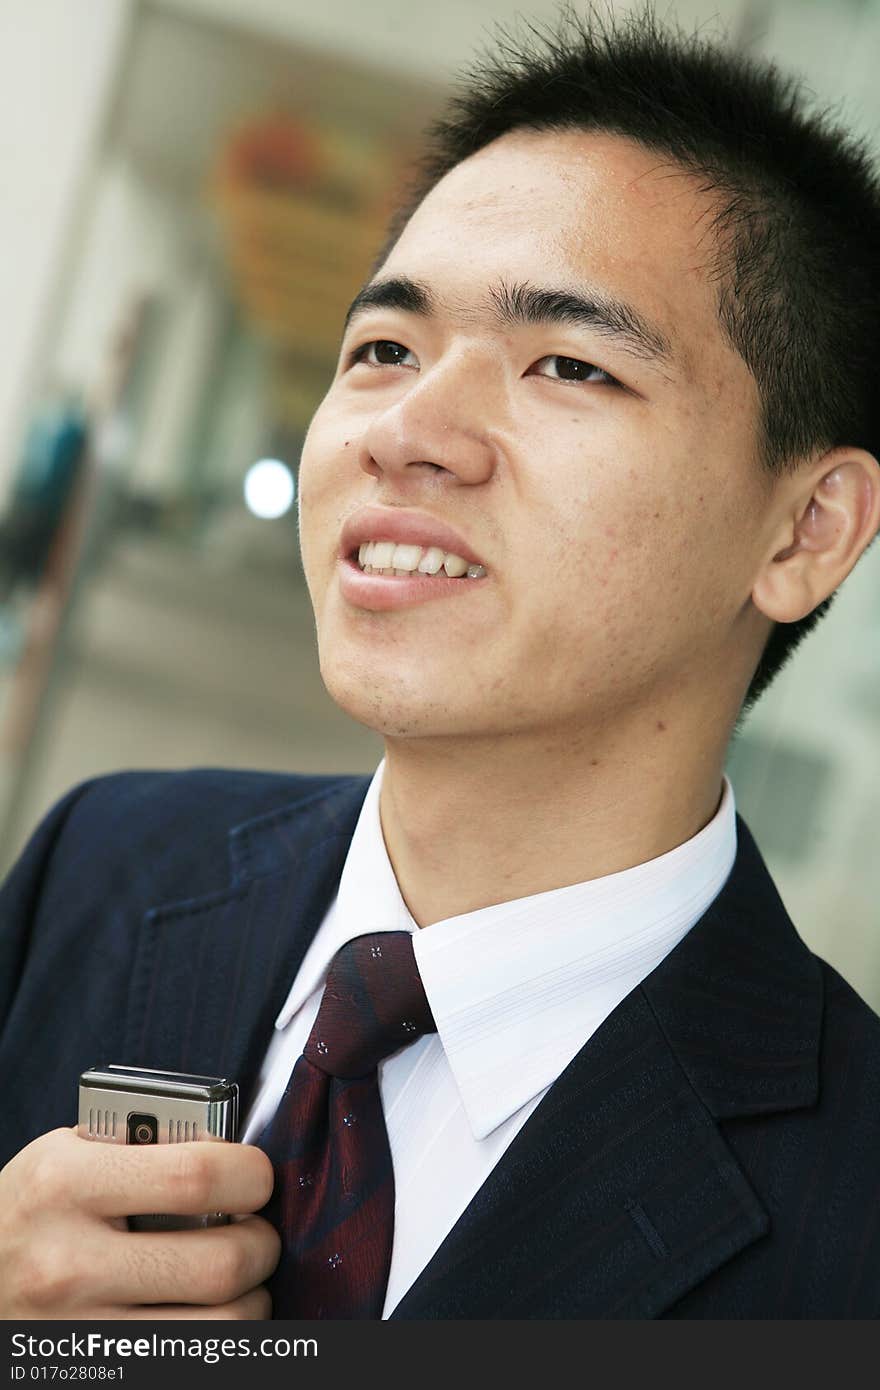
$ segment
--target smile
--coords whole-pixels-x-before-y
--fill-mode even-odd
[[[362,572],[387,576],[405,577],[415,574],[435,577],[442,571],[446,577],[455,579],[463,577],[478,579],[485,576],[486,571],[482,564],[469,564],[467,560],[452,552],[445,552],[437,546],[422,547],[418,545],[397,543],[390,541],[377,540],[364,542],[359,546],[357,556],[358,564]]]
[[[455,596],[462,602],[465,595],[473,595],[492,586],[482,565],[469,565],[459,557],[435,548],[407,546],[405,550],[413,550],[417,553],[413,568],[397,564],[363,568],[360,562],[360,550],[338,560],[337,570],[342,598],[354,608],[379,612],[395,610]],[[420,567],[430,558],[432,567],[438,554],[442,562],[430,572]],[[448,560],[453,571],[463,565],[465,574],[449,575],[446,566]],[[396,560],[398,547],[388,542],[377,542],[392,549],[391,559]],[[373,543],[367,542],[362,549],[373,551]],[[389,558],[380,549],[378,559]]]

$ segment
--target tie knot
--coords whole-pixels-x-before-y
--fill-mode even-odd
[[[368,934],[353,939],[340,949],[332,961],[320,1007],[303,1055],[326,1074],[349,1079],[370,1073],[382,1059],[425,1034],[437,1029],[421,982],[410,933],[397,931]]]

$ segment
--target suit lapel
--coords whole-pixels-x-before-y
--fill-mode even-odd
[[[738,855],[723,891],[687,936],[609,1016],[546,1094],[432,1259],[391,1315],[395,1318],[654,1318],[769,1229],[769,1217],[722,1133],[718,1120],[814,1105],[818,1095],[818,1047],[822,1000],[819,967],[794,930],[746,825],[738,818]]]
[[[637,989],[615,1010],[544,1097],[430,1264],[394,1310],[394,1318],[652,1318],[722,1263],[765,1232],[768,1220],[714,1123],[692,1091],[660,1031],[645,996]]]
[[[328,787],[285,808],[234,827],[229,834],[230,884],[215,894],[156,906],[145,915],[131,981],[125,1035],[125,1063],[209,1075],[225,1075],[240,1082],[242,1108],[247,1106],[277,1016],[307,948],[333,899],[370,777],[328,778]]]
[[[393,1314],[393,1318],[654,1318],[769,1229],[769,1217],[722,1134],[718,1120],[814,1105],[818,1092],[817,1065],[822,976],[788,918],[747,827],[738,816],[738,855],[728,882],[706,914],[644,982],[613,1011],[549,1090]],[[162,905],[147,912],[131,983],[125,1059],[127,1063],[237,1077],[246,1107],[278,1012],[336,889],[370,778],[329,779],[326,789],[230,831],[230,885],[214,895]]]

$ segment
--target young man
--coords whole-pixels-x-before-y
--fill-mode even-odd
[[[453,110],[346,326],[337,374],[308,431],[300,471],[301,539],[324,680],[333,699],[386,740],[374,779],[213,772],[120,774],[75,788],[42,824],[3,891],[5,1151],[0,1221],[4,1316],[269,1316],[271,1270],[276,1315],[471,1318],[880,1316],[880,1021],[833,969],[810,953],[789,921],[722,774],[732,730],[849,573],[880,527],[877,397],[880,199],[865,156],[846,136],[807,116],[780,75],[660,29],[649,17],[615,29],[571,22],[548,44],[482,64]],[[358,1237],[387,1242],[364,1303],[336,1301],[357,1209],[357,1105],[320,1180],[276,1149],[276,1205],[263,1217],[273,1166],[257,1144],[299,1143],[293,1068],[308,1042],[337,951],[367,934],[376,960],[387,931],[409,939],[429,1010],[416,1038],[374,1064],[397,1198]],[[86,1143],[69,1130],[78,1072],[98,1060],[238,1077],[243,1087],[245,1144],[122,1148]],[[244,1219],[197,1234],[128,1232],[126,1213],[223,1210]],[[349,1030],[354,991],[337,990]],[[310,1232],[298,1267],[298,1224]]]

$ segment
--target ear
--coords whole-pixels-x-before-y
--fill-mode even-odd
[[[795,474],[775,494],[781,498],[782,517],[771,542],[771,551],[756,580],[751,596],[755,606],[773,622],[794,622],[806,616],[844,581],[880,527],[880,464],[874,456],[858,448],[836,448],[825,454],[807,475]]]

